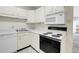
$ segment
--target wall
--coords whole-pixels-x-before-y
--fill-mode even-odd
[[[27,24],[27,26],[29,29],[41,31],[46,30],[48,29],[48,25],[46,25],[42,23],[39,23],[35,24]]]
[[[72,44],[73,40],[73,7],[71,6],[65,6],[65,17],[67,21],[67,36],[65,40],[63,40],[64,44],[63,43],[64,47],[63,50],[65,51],[63,52],[69,53],[73,52],[72,51],[73,42]]]
[[[0,34],[1,32],[10,32],[10,31],[15,31],[17,29],[26,27],[26,24],[22,22],[18,22],[13,20],[17,20],[18,19],[6,18],[6,17],[0,17]],[[19,19],[18,20],[19,20]]]
[[[74,37],[73,42],[73,52],[75,53],[79,53],[79,6],[74,6],[74,14],[73,18],[74,16],[73,23],[73,39]]]
[[[74,20],[73,31],[73,32],[75,35],[76,29],[79,29],[79,6],[75,6],[74,9],[74,17],[73,15],[74,19],[73,22]],[[78,30],[77,32],[79,32]]]
[[[36,24],[26,24],[28,28],[32,29],[33,30],[40,30],[38,31],[48,30],[48,28],[49,26],[54,27],[66,27],[66,25],[50,25],[42,23],[38,23]]]

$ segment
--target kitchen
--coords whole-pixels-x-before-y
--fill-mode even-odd
[[[71,6],[0,6],[0,53],[71,53],[72,51],[72,38],[73,40],[72,36],[74,35],[72,35],[73,29],[72,31],[73,25],[73,7]],[[28,51],[23,51],[26,50]],[[28,49],[29,48],[31,49]],[[34,51],[31,51],[32,50]]]

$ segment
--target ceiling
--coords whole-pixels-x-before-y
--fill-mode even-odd
[[[22,8],[28,10],[35,10],[41,7],[42,6],[18,6],[16,7]]]

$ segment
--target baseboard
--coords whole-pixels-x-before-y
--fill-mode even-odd
[[[17,52],[16,53],[29,47],[31,47],[31,45],[30,45],[28,46],[27,46],[21,49],[17,50]]]
[[[18,52],[27,48],[30,47],[38,53],[40,53],[32,46],[30,45],[25,47],[21,49],[20,49],[13,53],[18,53]]]
[[[31,44],[31,48],[37,52],[38,54],[39,52],[34,48]]]
[[[17,53],[17,51],[13,52],[11,53]]]

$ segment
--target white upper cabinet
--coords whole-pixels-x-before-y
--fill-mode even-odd
[[[45,24],[66,24],[64,11],[64,7],[62,6],[46,6],[45,9]]]
[[[17,7],[9,6],[0,6],[0,16],[10,17],[23,19],[27,19],[27,10],[22,9]]]
[[[28,18],[27,23],[39,23],[44,22],[44,18],[45,20],[44,15],[44,7],[40,7],[39,9],[33,10],[29,10],[28,13],[27,20]]]
[[[44,7],[41,7],[35,11],[36,16],[36,20],[39,22],[44,22],[45,21],[45,17],[43,16],[45,16],[44,11]]]
[[[28,12],[27,19],[27,23],[35,23],[36,22],[35,19],[35,11],[33,10],[29,10]]]
[[[64,7],[62,6],[46,6],[45,9],[45,15],[47,15],[55,13],[63,12],[64,11]]]

